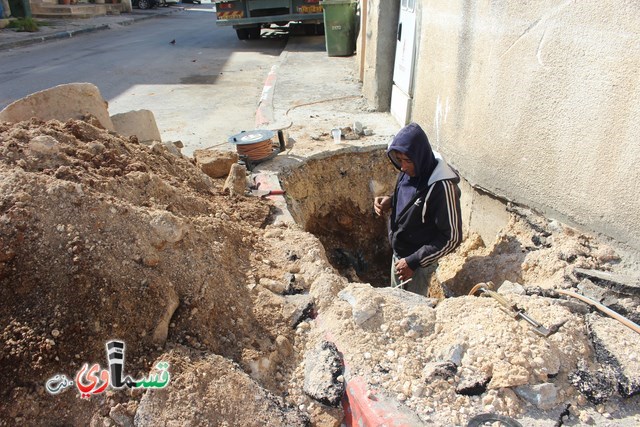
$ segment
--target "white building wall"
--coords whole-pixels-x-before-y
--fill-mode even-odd
[[[424,0],[420,3],[417,65],[412,119],[424,127],[434,145],[471,185],[482,188],[500,197],[531,207],[559,220],[601,233],[640,249],[640,24],[640,3],[634,0],[557,0],[535,1],[485,0]]]

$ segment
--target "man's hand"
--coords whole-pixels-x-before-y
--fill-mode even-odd
[[[377,215],[380,216],[385,212],[391,208],[391,197],[387,196],[380,196],[374,198],[374,210]]]
[[[404,258],[403,258],[399,260],[398,260],[395,265],[395,270],[401,281],[404,281],[412,277],[415,271],[411,269]]]

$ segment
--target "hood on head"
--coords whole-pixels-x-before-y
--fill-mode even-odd
[[[416,123],[410,123],[404,127],[396,134],[387,150],[387,155],[395,167],[400,171],[400,165],[391,152],[396,151],[400,152],[408,156],[413,162],[415,166],[415,172],[418,177],[427,177],[431,175],[437,163],[426,134],[420,126]]]

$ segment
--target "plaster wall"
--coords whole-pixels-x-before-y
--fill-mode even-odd
[[[412,120],[424,126],[432,143],[474,188],[480,188],[501,198],[531,207],[553,218],[603,234],[640,250],[640,53],[640,7],[635,0],[548,0],[544,1],[474,0],[422,0],[419,12],[420,32]]]
[[[360,0],[366,3],[366,15],[360,18],[367,21],[359,27],[364,30],[364,34],[359,34],[360,39],[364,37],[364,52],[360,49],[357,53],[357,62],[364,69],[360,70],[363,86],[363,94],[372,108],[376,111],[389,111],[393,78],[396,37],[400,4],[400,0]],[[359,57],[364,54],[364,61]]]

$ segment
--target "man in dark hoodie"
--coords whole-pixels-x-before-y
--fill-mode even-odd
[[[391,209],[389,221],[389,239],[393,252],[391,272],[391,286],[396,287],[407,280],[413,279],[403,286],[406,290],[426,296],[431,276],[436,269],[438,260],[458,247],[462,240],[459,177],[430,146],[427,136],[418,124],[411,123],[400,130],[387,149],[387,155],[395,167],[400,170],[393,196],[383,196],[374,198],[374,210],[378,216]]]

